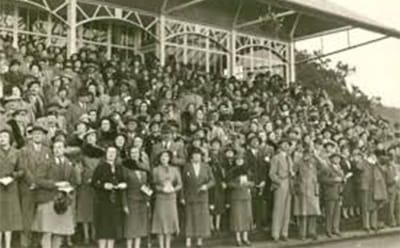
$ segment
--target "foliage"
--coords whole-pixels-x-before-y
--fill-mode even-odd
[[[341,109],[349,105],[357,105],[363,109],[370,110],[375,103],[380,100],[377,98],[370,98],[357,87],[353,85],[349,87],[346,78],[357,70],[345,63],[339,62],[334,66],[332,66],[331,59],[323,58],[312,59],[321,55],[317,52],[310,54],[305,51],[297,51],[296,57],[296,61],[302,63],[298,63],[296,69],[297,81],[304,86],[312,90],[321,89],[326,91],[337,108]]]

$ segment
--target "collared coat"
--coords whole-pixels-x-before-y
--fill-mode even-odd
[[[302,158],[294,163],[294,170],[295,174],[294,183],[294,202],[293,211],[295,216],[317,216],[321,215],[320,204],[320,189],[318,179],[318,162],[313,159],[309,161],[304,161]]]
[[[195,174],[194,165],[190,163],[183,167],[183,188],[184,198],[186,203],[185,208],[185,233],[187,237],[208,237],[210,234],[210,223],[209,206],[208,202],[209,198],[208,189],[213,187],[215,183],[214,177],[211,168],[206,164],[200,164],[198,175]],[[200,189],[204,185],[207,187],[207,191],[200,191]]]
[[[19,197],[19,193],[18,182],[16,181],[21,174],[18,167],[19,156],[19,152],[14,148],[12,147],[7,151],[0,149],[0,178],[11,177],[15,180],[12,183],[6,186],[1,184],[0,187],[0,232],[11,231],[15,231],[22,230],[22,224],[21,209]]]
[[[24,147],[20,151],[20,167],[23,172],[23,176],[20,181],[20,197],[22,214],[23,220],[23,224],[24,230],[30,231],[31,229],[34,216],[35,212],[35,208],[37,203],[36,192],[36,183],[41,172],[49,167],[51,162],[51,152],[49,147],[42,145],[39,151],[35,150],[35,149],[32,143],[30,143]]]

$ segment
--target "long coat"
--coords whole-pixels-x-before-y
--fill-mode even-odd
[[[15,181],[6,186],[0,184],[0,232],[9,231],[16,231],[22,229],[21,207],[20,205],[18,183]],[[9,176],[16,180],[18,177],[20,173],[18,167],[19,153],[16,149],[11,147],[10,150],[6,151],[0,148],[0,178],[8,177]]]
[[[59,197],[59,193],[55,184],[57,182],[69,182],[71,186],[75,187],[77,183],[77,174],[73,165],[66,157],[56,158],[52,157],[51,161],[48,165],[48,167],[42,167],[36,181],[37,186],[36,195],[38,204],[33,224],[32,229],[38,232],[43,232],[64,235],[72,235],[74,232],[73,199],[74,195],[70,192],[68,196],[69,200],[66,211],[62,213],[57,214],[54,208],[54,202],[56,197]]]
[[[294,164],[294,170],[296,175],[294,181],[294,215],[299,216],[317,216],[321,214],[320,206],[319,201],[319,192],[318,171],[317,162],[313,158],[309,161],[305,161],[301,159]]]
[[[183,177],[182,175],[184,198],[186,203],[185,208],[185,234],[189,237],[206,237],[210,235],[210,219],[208,202],[209,198],[208,189],[215,185],[215,181],[210,167],[206,164],[200,164],[198,175],[195,174],[194,165],[190,163],[183,168]],[[207,191],[202,191],[198,190],[204,185],[207,187]]]
[[[225,209],[225,203],[226,199],[225,194],[226,191],[223,185],[226,184],[226,173],[225,169],[223,165],[223,158],[221,153],[216,153],[210,152],[210,167],[214,176],[215,182],[215,186],[209,190],[209,203],[214,206],[213,213],[216,214],[222,214]]]
[[[24,230],[31,230],[31,228],[35,212],[35,207],[37,203],[36,190],[31,188],[31,187],[35,185],[39,175],[43,172],[42,171],[49,167],[51,162],[51,152],[49,148],[43,145],[42,144],[40,150],[35,150],[35,149],[32,143],[30,143],[24,147],[20,151],[20,167],[23,172],[23,176],[20,181],[20,197],[22,214],[23,220],[23,224]]]
[[[230,190],[229,198],[230,206],[230,229],[235,232],[249,231],[252,227],[253,223],[252,200],[251,189],[247,186],[240,183],[240,176],[245,176],[249,177],[250,172],[244,174],[238,174],[234,176],[228,178],[228,186]]]
[[[116,239],[122,237],[123,233],[123,209],[126,205],[124,191],[115,189],[111,190],[106,190],[104,187],[105,183],[111,183],[114,185],[125,182],[125,177],[123,173],[123,168],[119,165],[115,165],[115,170],[113,171],[111,165],[105,161],[101,161],[94,171],[92,179],[92,184],[95,189],[95,208],[94,215],[95,217],[94,222],[96,230],[97,239]]]
[[[142,187],[149,184],[149,176],[145,171],[141,170],[137,170],[124,167],[124,173],[128,187],[126,193],[126,198],[127,205],[129,209],[129,213],[124,220],[124,238],[130,239],[134,238],[141,237],[148,235],[149,229],[148,230],[149,224],[148,225],[149,220],[148,215],[149,211],[148,204],[150,199],[141,190]]]

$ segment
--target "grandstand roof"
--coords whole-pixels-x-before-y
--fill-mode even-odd
[[[266,27],[268,20],[267,14],[271,12],[278,15],[282,21],[282,27],[278,37],[285,40],[289,39],[291,32],[295,40],[302,39],[335,30],[339,30],[347,28],[360,28],[394,37],[400,38],[400,30],[388,26],[349,10],[335,3],[331,0],[77,0],[83,2],[90,2],[139,9],[154,15],[162,13],[170,17],[223,28],[234,29],[247,33],[261,34],[266,36],[275,35],[277,34],[268,34]]]

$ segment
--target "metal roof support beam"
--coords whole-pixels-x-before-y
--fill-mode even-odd
[[[238,7],[233,20],[232,27],[234,28],[237,24],[238,19],[240,15],[242,8],[244,4],[244,0],[241,0]]]
[[[292,27],[290,34],[290,38],[293,40],[295,33],[301,17],[301,14],[297,14],[296,17],[296,18]]]
[[[390,36],[386,36],[385,34],[385,36],[378,38],[374,39],[359,43],[355,45],[340,49],[327,53],[316,56],[311,58],[296,62],[296,65],[306,63],[315,60],[330,56],[343,52],[357,48],[374,43],[390,38]]]
[[[334,29],[324,31],[309,35],[307,35],[295,38],[295,41],[301,41],[309,39],[316,38],[323,36],[324,36],[341,32],[348,31],[354,28],[355,27],[349,26],[344,26],[346,27],[342,27]]]
[[[175,11],[181,10],[183,9],[191,6],[202,2],[206,0],[193,0],[188,2],[187,2],[170,8],[165,11],[165,14],[169,14]]]
[[[258,24],[263,22],[268,21],[272,18],[268,17],[259,17],[258,19],[250,21],[236,25],[235,28],[237,29],[249,26]],[[291,15],[296,13],[296,12],[291,10],[289,11],[284,12],[277,14],[276,13],[276,18],[279,18]]]

